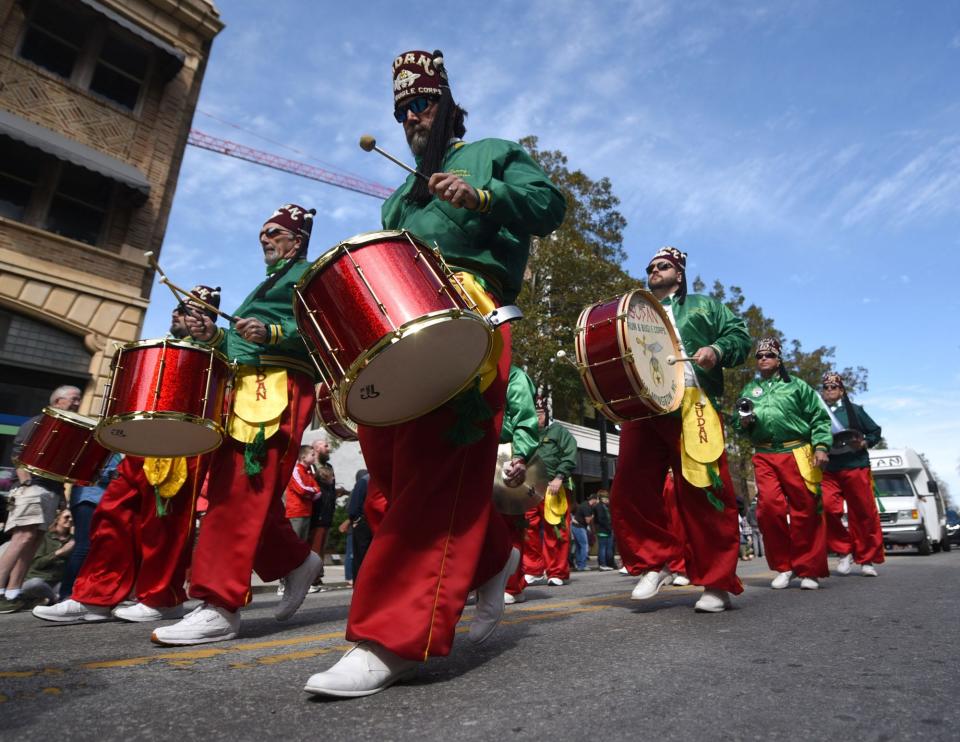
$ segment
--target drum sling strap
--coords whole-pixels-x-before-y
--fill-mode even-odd
[[[469,386],[449,402],[457,416],[453,426],[446,434],[447,438],[456,445],[469,445],[483,438],[485,432],[478,426],[492,417],[493,413],[482,394],[492,383],[497,376],[499,360],[503,350],[503,340],[500,332],[495,332],[491,350],[478,371],[476,376]],[[465,272],[458,272],[454,275],[465,292],[468,303],[475,304],[478,312],[485,316],[495,309],[496,305],[473,275]]]

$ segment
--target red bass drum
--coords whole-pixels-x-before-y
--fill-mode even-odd
[[[22,452],[13,462],[16,466],[25,468],[33,474],[58,481],[86,485],[96,481],[99,472],[105,464],[111,452],[99,444],[95,439],[96,420],[70,411],[46,407],[25,440]]]

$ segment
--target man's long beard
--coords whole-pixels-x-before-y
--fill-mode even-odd
[[[424,131],[415,128],[407,138],[408,144],[413,154],[417,157],[422,157],[426,151],[429,138],[429,130]]]

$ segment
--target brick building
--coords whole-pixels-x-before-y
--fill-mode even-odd
[[[115,344],[139,339],[154,277],[142,253],[160,250],[190,126],[213,38],[224,27],[211,0],[0,0],[0,465],[7,464],[15,426],[47,404],[49,393],[58,385],[71,382],[85,391],[81,412],[98,414]]]

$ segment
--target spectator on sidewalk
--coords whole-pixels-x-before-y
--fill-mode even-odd
[[[593,525],[597,540],[597,551],[598,567],[600,571],[608,571],[616,568],[614,557],[612,521],[609,506],[609,491],[602,489],[597,492],[598,502],[594,508],[594,518]]]
[[[572,532],[575,548],[574,558],[576,571],[585,571],[589,554],[589,529],[594,519],[594,509],[598,502],[598,497],[596,493],[591,493],[586,500],[578,505],[572,518]]]
[[[22,587],[21,598],[31,607],[39,604],[46,605],[56,602],[60,585],[68,560],[75,548],[75,542],[73,532],[73,518],[70,510],[65,509],[60,511],[56,519],[47,531],[31,563]]]

